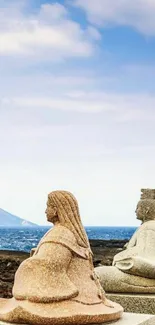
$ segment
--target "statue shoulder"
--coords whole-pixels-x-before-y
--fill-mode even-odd
[[[53,240],[53,239],[63,240],[67,239],[65,240],[69,241],[73,243],[76,243],[76,239],[73,233],[67,228],[61,225],[57,225],[59,226],[55,226],[44,236],[44,240],[47,241]]]
[[[155,220],[151,220],[146,222],[141,226],[141,230],[151,230],[155,231]]]
[[[86,248],[79,246],[75,237],[72,231],[71,231],[66,227],[59,225],[53,228],[46,234],[45,235],[41,241],[41,244],[47,243],[52,242],[50,243],[55,243],[60,244],[67,248],[71,251],[75,253],[85,259],[89,258],[88,257],[88,248]]]

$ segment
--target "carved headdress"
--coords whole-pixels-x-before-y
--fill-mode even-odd
[[[88,247],[91,252],[89,241],[87,237],[86,233],[81,221],[78,204],[76,199],[75,198],[70,192],[64,191],[52,191],[48,196],[49,202],[53,202],[56,207],[57,207],[57,211],[60,223],[62,225],[66,227],[70,230],[72,231],[76,238],[79,245],[83,247]]]
[[[141,195],[141,199],[155,199],[155,189],[150,189],[146,188],[148,189],[141,189],[141,193],[142,191]]]
[[[150,189],[146,188],[148,189],[141,189],[141,196],[140,200],[138,204],[140,204],[142,208],[145,213],[145,220],[142,221],[144,221],[155,220],[155,189]]]

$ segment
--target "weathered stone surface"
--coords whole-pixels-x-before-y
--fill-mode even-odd
[[[116,325],[154,325],[155,323],[155,316],[149,315],[129,313],[124,313],[122,318],[113,324]],[[103,324],[106,325],[111,325],[111,323],[107,324]]]
[[[114,258],[112,267],[104,267],[106,266],[96,268],[96,273],[99,277],[102,285],[106,292],[148,293],[155,293],[155,253],[154,249],[155,245],[155,190],[147,189],[146,190],[142,189],[142,194],[141,199],[138,203],[136,210],[137,218],[142,221],[142,225],[139,228],[134,234],[129,242],[126,246],[126,250],[123,251],[117,254]]]
[[[155,314],[155,294],[137,294],[131,295],[133,294],[126,294],[110,293],[105,295],[108,297],[106,298],[111,299],[111,300],[121,304],[123,307],[125,312],[129,312],[145,314]]]
[[[56,191],[49,194],[48,199],[46,212],[47,216],[47,220],[53,223],[54,227],[45,234],[39,243],[36,249],[32,251],[31,257],[22,262],[16,273],[13,290],[13,298],[9,299],[0,299],[0,318],[2,321],[11,322],[48,325],[81,324],[102,323],[108,321],[117,320],[122,316],[123,308],[118,304],[107,299],[93,268],[92,253],[86,233],[82,225],[79,212],[77,201],[71,193],[64,191]]]
[[[119,320],[115,322],[107,322],[103,324],[105,325],[154,325],[155,323],[155,317],[151,315],[138,314],[128,313],[124,313],[122,318]],[[4,325],[7,323],[0,321],[0,325]],[[17,325],[19,324],[8,323],[8,325]]]
[[[12,296],[12,291],[14,280],[14,276],[19,266],[25,259],[29,257],[29,253],[24,252],[20,251],[0,250],[0,298],[11,298]],[[93,261],[94,267],[101,265],[105,265],[109,266],[113,264],[112,263],[114,257],[117,253],[121,251],[127,240],[96,240],[93,239],[89,240],[92,252],[93,252]]]

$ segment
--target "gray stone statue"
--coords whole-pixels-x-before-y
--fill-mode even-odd
[[[100,279],[101,283],[106,292],[145,293],[155,293],[155,189],[142,189],[141,200],[138,202],[136,210],[137,219],[141,220],[142,222],[141,226],[137,229],[127,245],[125,250],[115,255],[112,266],[105,266],[97,267],[95,270]]]

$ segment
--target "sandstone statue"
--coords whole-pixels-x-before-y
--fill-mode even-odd
[[[0,320],[15,323],[54,325],[60,324],[76,324],[101,323],[119,319],[123,312],[123,308],[118,304],[114,303],[107,299],[98,279],[94,271],[92,260],[92,253],[87,236],[81,222],[77,201],[71,193],[64,191],[53,191],[48,197],[46,213],[48,221],[53,223],[54,227],[47,232],[41,240],[38,245],[32,256],[23,262],[19,267],[15,275],[15,280],[13,290],[13,298],[9,299],[0,299]]]
[[[106,292],[111,292],[142,293],[155,293],[155,189],[142,189],[141,199],[138,203],[136,210],[137,219],[142,221],[141,225],[136,231],[127,245],[125,250],[117,254],[114,258],[113,262],[113,266],[102,266],[95,269],[96,273],[99,277],[102,285]]]

